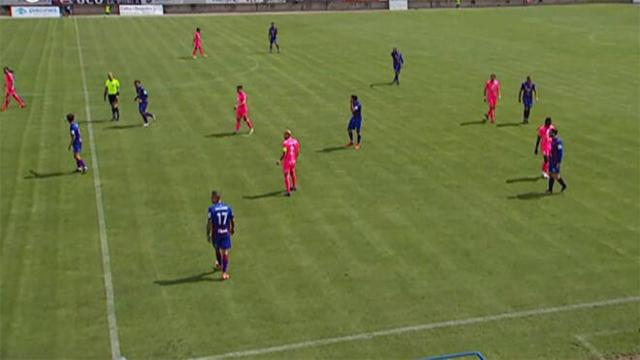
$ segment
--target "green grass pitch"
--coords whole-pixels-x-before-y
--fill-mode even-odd
[[[68,145],[67,111],[78,115],[85,140],[84,156],[92,167],[79,50],[82,54],[103,197],[121,349],[128,360],[200,357],[488,315],[640,296],[640,135],[639,8],[631,5],[581,6],[396,12],[137,18],[93,18],[0,21],[0,64],[12,66],[29,107],[0,113],[1,359],[105,359],[111,357],[93,169],[87,175],[69,174],[74,166]],[[622,304],[420,331],[256,355],[260,358],[414,359],[444,353],[479,349],[490,359],[597,359],[582,338],[605,357],[640,352],[640,302]],[[210,190],[219,189],[236,212],[238,227],[231,259],[231,281],[221,282],[211,272],[212,253],[203,236]],[[541,160],[533,154],[536,127],[547,114],[553,117],[567,146],[563,173],[570,187],[563,195],[540,197],[546,182],[536,180]],[[300,190],[292,199],[270,195],[283,188],[281,170],[276,166],[283,129],[291,128],[303,144],[299,166]],[[253,136],[222,136],[234,128],[235,85],[244,83],[257,129]],[[361,151],[336,149],[347,142],[348,99],[358,93],[364,105],[364,139]],[[490,72],[496,72],[504,87],[496,126],[478,124],[485,110],[481,89]],[[540,102],[533,109],[533,125],[520,126],[519,84],[530,73],[539,87]],[[102,94],[106,72],[113,71],[123,84],[121,124],[114,126]],[[142,128],[133,97],[133,79],[141,79],[150,93],[150,109],[160,118],[149,128]],[[407,59],[400,87],[369,85],[391,81],[390,49],[398,45]],[[267,26],[273,20],[280,26],[282,54],[267,55]],[[208,59],[190,60],[192,31],[201,26]]]

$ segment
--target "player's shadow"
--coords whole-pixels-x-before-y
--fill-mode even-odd
[[[212,270],[212,271],[203,272],[199,274],[191,276],[181,278],[162,280],[158,280],[154,281],[154,284],[162,286],[180,285],[183,284],[201,282],[205,281],[212,282],[217,280],[208,276],[213,274],[216,272]]]
[[[277,190],[279,191],[274,191],[262,194],[256,195],[249,195],[243,196],[244,199],[249,200],[256,200],[273,197],[279,196],[283,195],[283,191]]]
[[[110,130],[124,130],[133,128],[137,128],[144,127],[140,124],[131,124],[127,125],[115,125],[106,127],[103,129]]]
[[[205,137],[222,138],[229,137],[237,135],[236,132],[224,132],[220,133],[213,133],[205,136]]]
[[[380,82],[376,83],[372,83],[369,85],[371,89],[372,88],[373,88],[381,86],[390,86],[394,84],[393,82]]]
[[[516,122],[518,123],[501,123],[496,125],[496,127],[518,127],[524,125],[520,122]]]
[[[333,147],[328,147],[321,149],[320,149],[315,152],[322,153],[331,153],[337,151],[346,150],[349,148],[345,146],[331,146]]]
[[[508,199],[513,200],[538,200],[547,197],[555,195],[544,192],[526,192],[528,193],[523,193],[512,196],[509,196]]]
[[[524,177],[508,179],[505,181],[507,184],[523,182],[536,182],[544,178],[540,177],[542,176],[535,176],[531,177]]]
[[[24,177],[24,179],[43,179],[55,177],[66,176],[73,175],[77,173],[76,171],[62,172],[57,172],[41,173],[34,170],[30,170],[30,175]]]
[[[191,56],[180,56],[176,58],[179,60],[196,60]]]
[[[94,120],[90,121],[84,120],[78,120],[77,122],[80,124],[99,123],[104,123],[112,121],[109,119],[102,119],[100,120]]]
[[[463,122],[458,125],[462,126],[477,125],[481,125],[485,124],[485,121],[483,120],[479,120],[481,121],[473,121]]]

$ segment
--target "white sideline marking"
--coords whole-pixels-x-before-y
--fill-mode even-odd
[[[372,339],[378,337],[397,335],[406,333],[462,326],[492,322],[504,320],[538,316],[584,309],[589,309],[619,305],[623,304],[640,302],[640,296],[633,296],[631,297],[619,298],[587,303],[582,303],[552,307],[519,311],[462,319],[416,325],[338,337],[320,339],[282,345],[257,349],[239,351],[210,356],[201,357],[192,360],[213,360],[244,357],[308,348],[340,343]]]
[[[102,265],[104,276],[104,282],[106,298],[107,314],[112,360],[121,360],[120,344],[116,317],[111,265],[109,246],[107,236],[100,176],[99,171],[98,160],[94,137],[86,78],[84,67],[84,62],[81,49],[79,31],[76,18],[74,22],[83,87],[83,91],[85,100],[85,109],[87,120],[87,124],[91,154],[93,177],[95,190],[100,242],[101,242]]]
[[[604,355],[590,342],[586,339],[586,337],[579,335],[575,335],[574,337],[587,349],[591,352],[591,354],[597,358],[599,360],[605,360]]]
[[[607,330],[601,331],[585,334],[579,334],[573,335],[584,347],[590,351],[592,355],[596,357],[600,360],[605,360],[604,355],[587,339],[594,337],[599,337],[608,336],[638,331],[636,327],[635,329],[627,329]]]

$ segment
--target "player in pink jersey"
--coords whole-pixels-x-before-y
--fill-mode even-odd
[[[239,131],[241,126],[241,121],[244,120],[249,128],[249,135],[253,134],[254,130],[254,126],[248,114],[247,95],[244,91],[242,85],[237,85],[237,104],[235,108],[236,112],[236,124],[235,129],[236,135]]]
[[[199,51],[201,56],[206,57],[208,55],[204,52],[202,44],[202,40],[200,28],[196,28],[194,35],[193,41],[194,47],[192,52],[192,56],[195,60],[197,51]]]
[[[484,117],[485,123],[487,119],[491,121],[491,123],[495,123],[496,118],[495,113],[496,108],[498,101],[501,97],[500,84],[497,79],[495,74],[491,74],[490,79],[486,82],[484,90],[484,101],[488,103],[489,107],[488,111]]]
[[[297,190],[297,182],[296,165],[300,152],[300,142],[292,136],[291,130],[286,130],[284,134],[284,140],[282,144],[283,152],[280,159],[277,163],[278,165],[282,164],[285,178],[286,196],[291,196],[291,192]]]
[[[543,155],[542,174],[543,177],[549,179],[549,160],[552,148],[552,140],[550,134],[551,130],[553,130],[556,128],[552,125],[552,121],[551,117],[546,117],[544,124],[539,127],[537,131],[537,138],[534,153],[537,156],[539,147]]]
[[[9,105],[10,101],[12,97],[18,102],[20,107],[23,108],[27,105],[26,104],[23,99],[19,96],[15,87],[15,77],[13,71],[8,67],[4,67],[3,72],[4,72],[5,90],[5,98],[0,111],[6,111]]]

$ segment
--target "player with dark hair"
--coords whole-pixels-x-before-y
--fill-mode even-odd
[[[551,145],[551,154],[549,162],[549,170],[550,174],[547,193],[552,194],[555,181],[558,181],[562,187],[561,190],[563,193],[567,187],[566,183],[560,174],[560,169],[564,156],[564,147],[563,142],[561,138],[557,136],[558,130],[554,128],[550,131],[550,135],[552,140]]]
[[[221,200],[221,195],[216,191],[212,191],[211,196],[211,200],[213,205],[208,208],[208,220],[206,229],[207,237],[207,241],[212,243],[216,254],[216,258],[215,269],[222,269],[222,280],[226,280],[230,278],[228,273],[229,257],[229,253],[232,246],[232,241],[231,237],[235,232],[235,220],[232,208]]]
[[[6,111],[9,105],[10,101],[12,97],[19,103],[20,108],[23,108],[27,105],[17,92],[15,85],[15,76],[13,71],[8,67],[4,67],[3,69],[5,85],[5,96],[4,101],[0,110],[2,111]]]
[[[551,130],[555,129],[552,123],[551,117],[546,117],[544,124],[539,127],[537,131],[537,135],[536,144],[534,150],[534,154],[537,155],[538,153],[538,149],[539,147],[543,155],[542,172],[542,176],[545,178],[549,178],[549,159],[551,151],[551,140],[550,134]]]
[[[278,28],[276,27],[274,22],[272,22],[271,25],[268,30],[269,46],[269,52],[272,53],[273,47],[275,44],[278,54],[280,51],[280,49],[278,41]]]
[[[282,164],[285,178],[286,196],[291,196],[292,191],[297,191],[297,179],[296,166],[297,160],[300,154],[300,144],[298,140],[292,136],[292,131],[287,129],[284,134],[284,140],[282,144],[283,151],[281,157],[277,163],[278,165]]]
[[[498,101],[501,97],[501,89],[500,83],[497,79],[496,74],[491,74],[490,79],[486,82],[484,90],[484,101],[488,103],[489,108],[487,113],[484,116],[484,121],[489,120],[493,124],[496,120],[496,109]]]
[[[110,71],[107,75],[107,79],[105,82],[105,87],[103,97],[105,101],[109,100],[109,103],[111,107],[112,115],[112,121],[119,121],[120,117],[119,106],[119,96],[120,84],[119,80],[115,78]]]
[[[69,150],[73,149],[73,155],[76,162],[76,171],[84,173],[88,170],[88,168],[85,163],[81,156],[82,146],[82,140],[80,132],[79,124],[75,120],[75,116],[72,112],[66,115],[66,118],[70,125],[70,135],[71,139],[68,148]]]
[[[531,77],[527,76],[525,81],[521,85],[518,96],[518,101],[524,105],[523,118],[523,123],[528,124],[531,110],[534,104],[534,98],[536,102],[538,99],[536,85],[532,81]]]
[[[200,28],[196,28],[193,39],[193,45],[194,45],[193,49],[192,54],[193,59],[196,59],[196,54],[198,50],[200,54],[200,55],[204,57],[208,57],[206,53],[205,53],[203,49],[201,32]]]
[[[399,85],[400,83],[399,79],[400,73],[404,64],[404,59],[402,54],[398,49],[394,47],[391,53],[392,61],[393,61],[394,77],[392,84],[394,84]]]
[[[247,101],[247,94],[243,89],[243,85],[237,85],[237,105],[235,106],[236,114],[236,120],[235,133],[237,134],[239,132],[243,119],[249,128],[249,135],[253,134],[254,130],[254,125],[249,117],[249,113]]]
[[[362,136],[361,137],[362,119],[362,105],[358,99],[357,95],[351,95],[350,103],[350,107],[352,116],[348,124],[348,135],[350,140],[346,147],[352,147],[353,145],[356,150],[360,149]],[[354,146],[354,140],[353,131],[355,130],[357,134],[357,141]]]
[[[143,119],[144,125],[146,128],[149,124],[149,118],[155,120],[156,118],[154,114],[147,111],[148,103],[148,93],[146,89],[142,85],[140,80],[135,80],[134,85],[136,93],[134,100],[138,102],[138,106],[139,112]]]

